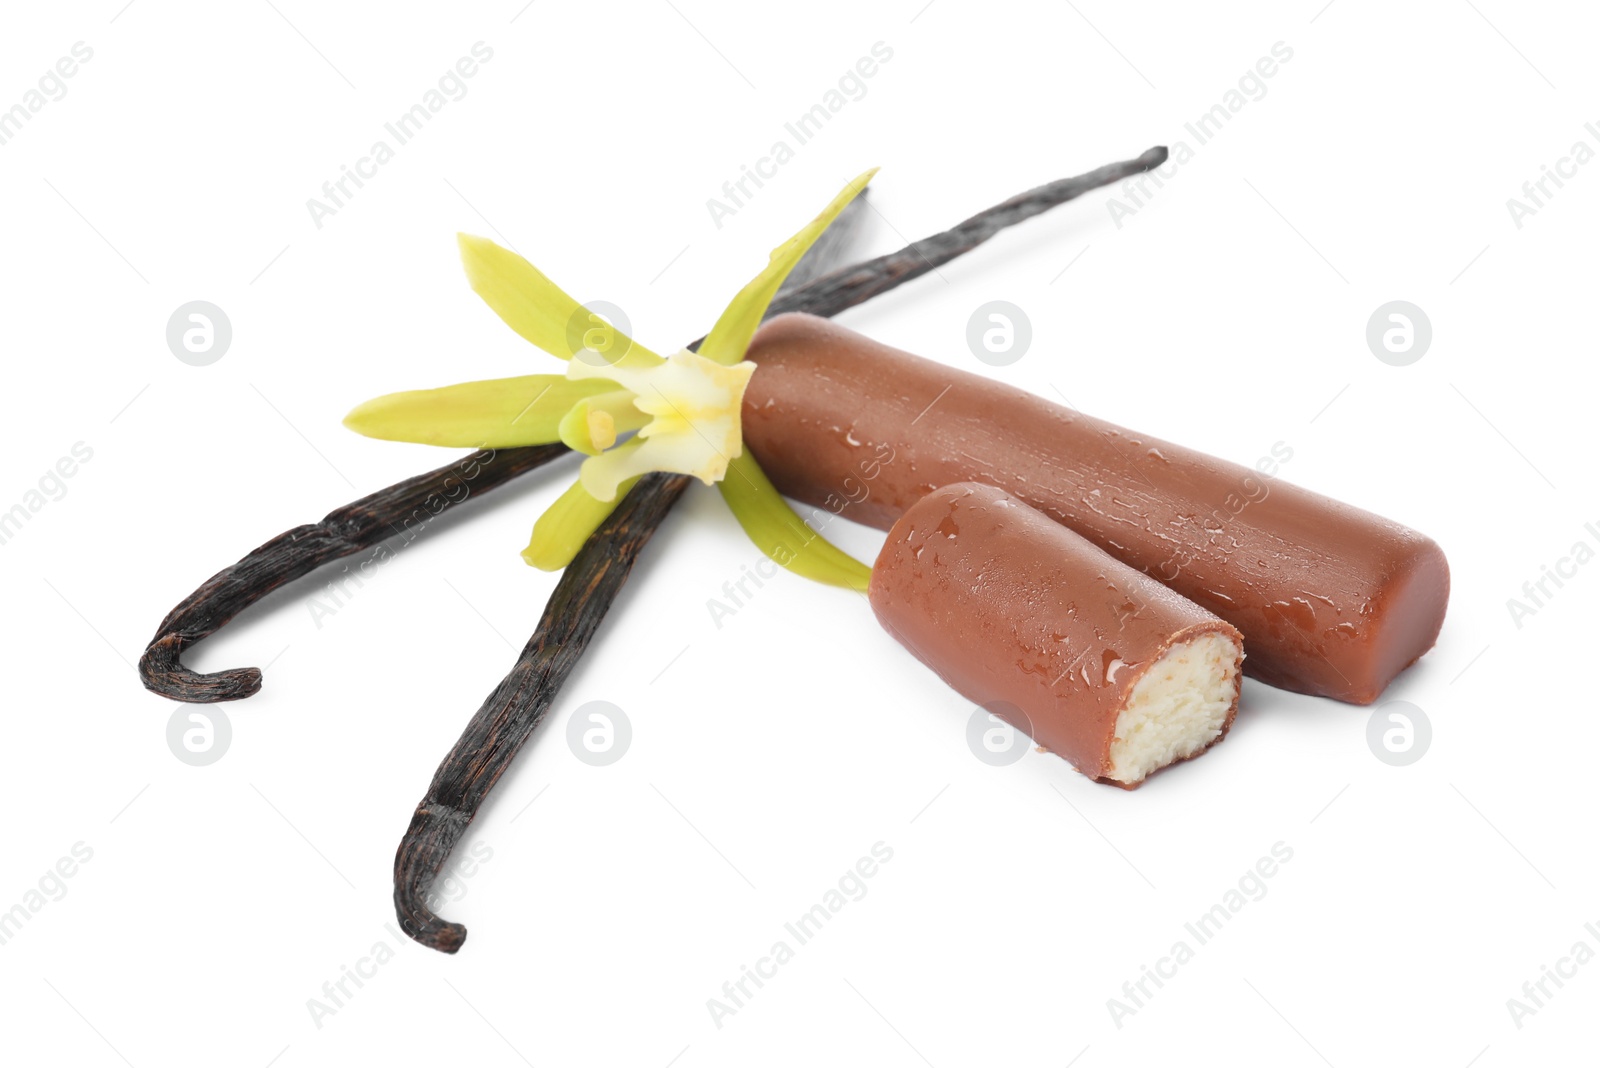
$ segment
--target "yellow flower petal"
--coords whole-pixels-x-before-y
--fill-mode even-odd
[[[767,267],[739,292],[728,305],[700,347],[699,353],[718,363],[730,365],[741,361],[767,309],[788,274],[827,227],[866,186],[878,170],[874,167],[850,182],[825,209],[785,243],[773,250]]]
[[[346,415],[343,425],[372,438],[445,446],[476,448],[508,448],[559,441],[559,424],[568,410],[586,398],[616,390],[615,383],[597,379],[574,381],[562,375],[533,375],[463,383],[436,389],[398,392],[366,401]]]
[[[567,360],[586,348],[599,352],[606,362],[629,366],[646,366],[661,362],[661,357],[634,341],[577,302],[527,260],[485,238],[464,234],[457,234],[463,265],[472,288],[508,326],[540,349]]]
[[[782,566],[804,577],[828,584],[865,591],[870,580],[871,568],[837,548],[806,524],[777,491],[752,455],[746,453],[731,461],[727,475],[716,484],[733,514],[749,538],[769,557]]]
[[[522,552],[523,559],[532,566],[547,571],[559,570],[569,564],[595,529],[615,510],[621,499],[638,479],[631,479],[619,487],[620,492],[610,501],[600,501],[585,490],[581,482],[575,482],[536,520],[528,546]]]

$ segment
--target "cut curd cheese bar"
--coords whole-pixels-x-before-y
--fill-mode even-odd
[[[1162,767],[1200,754],[1223,737],[1235,717],[1240,689],[1243,641],[1237,629],[1003,491],[977,482],[939,488],[918,501],[895,522],[874,567],[869,589],[870,605],[886,630],[959,692],[1066,759],[1091,778],[1131,788]]]

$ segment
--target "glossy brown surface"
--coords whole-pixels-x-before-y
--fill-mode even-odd
[[[1112,769],[1111,750],[1119,715],[1136,683],[1172,645],[1212,630],[1240,642],[1236,629],[1003,491],[975,482],[943,487],[922,498],[894,524],[874,567],[868,596],[883,627],[962,695],[1011,723],[1091,777],[1105,780]],[[1238,675],[1223,732],[1237,708]]]
[[[774,318],[758,332],[748,357],[759,364],[743,402],[744,438],[777,487],[790,496],[884,530],[933,488],[967,480],[997,485],[1236,626],[1246,638],[1246,673],[1278,687],[1362,704],[1373,702],[1396,675],[1434,645],[1442,623],[1449,590],[1448,566],[1437,543],[1410,528],[1252,470],[1110,424],[1005,385],[900,352],[826,321],[800,314]]]

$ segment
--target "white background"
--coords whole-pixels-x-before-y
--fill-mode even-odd
[[[1593,10],[1492,0],[1234,4],[733,2],[370,4],[99,0],[9,8],[0,44],[1,108],[83,40],[94,57],[0,152],[5,413],[0,510],[12,507],[80,440],[94,455],[0,552],[8,723],[0,911],[20,902],[79,841],[93,856],[0,952],[5,1060],[83,1064],[888,1064],[1521,1064],[1591,1059],[1600,964],[1587,965],[1519,1028],[1506,1005],[1596,922],[1593,627],[1600,568],[1584,567],[1519,628],[1505,603],[1583,539],[1594,547],[1592,319],[1600,166],[1584,167],[1518,228],[1505,203],[1582,140],[1598,146]],[[1431,719],[1433,746],[1409,768],[1378,761],[1364,740],[1370,710],[1247,685],[1235,730],[1219,749],[1130,793],[1093,784],[1048,755],[992,769],[966,749],[967,704],[881,633],[861,600],[784,574],[717,629],[705,603],[757,556],[712,491],[695,486],[655,540],[582,667],[469,834],[485,861],[442,911],[472,932],[458,957],[441,956],[388,933],[392,852],[438,761],[531,631],[554,580],[518,559],[532,521],[573,474],[570,463],[526,478],[430,531],[318,626],[302,582],[190,655],[199,670],[272,662],[261,695],[227,707],[233,745],[213,766],[186,767],[166,747],[173,704],[142,691],[130,666],[168,608],[207,576],[275,533],[448,458],[444,452],[359,438],[338,423],[356,402],[392,390],[553,369],[476,300],[462,279],[452,235],[464,229],[511,243],[577,296],[625,307],[637,338],[659,349],[697,336],[776,244],[866,165],[881,164],[863,255],[890,250],[1032,185],[1182,140],[1194,153],[1143,208],[1114,221],[1107,190],[1055,211],[842,320],[879,339],[1245,464],[1286,442],[1285,478],[1416,526],[1450,554],[1454,592],[1439,645],[1389,689]],[[396,158],[319,230],[305,205],[480,40],[494,57]],[[827,928],[719,1029],[706,1006],[880,840],[894,856]],[[762,191],[718,228],[705,205],[881,40],[894,55]],[[1108,1005],[1280,841],[1294,858],[1136,1014],[1114,1024]],[[989,369],[966,349],[967,317],[992,298],[1025,308],[1034,342],[1017,364]],[[164,340],[168,315],[196,298],[225,308],[235,339],[212,367],[180,364]],[[609,768],[581,764],[564,743],[567,717],[591,699],[626,709],[633,747]],[[1435,340],[1414,366],[1387,367],[1365,345],[1367,317],[1395,298],[1425,309]],[[1281,40],[1294,55],[1207,145],[1185,131]],[[307,1002],[382,941],[395,956],[318,1027]],[[858,527],[837,537],[868,560],[882,536]]]

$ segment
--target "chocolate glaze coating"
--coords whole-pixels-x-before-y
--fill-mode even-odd
[[[1413,529],[1246,468],[1112,425],[1005,385],[909,355],[812,316],[782,315],[757,332],[747,357],[759,364],[743,401],[744,440],[782,493],[884,530],[934,487],[975,480],[1002,488],[1236,626],[1246,636],[1248,674],[1281,688],[1363,704],[1373,702],[1395,676],[1434,645],[1442,623],[1449,592],[1449,569],[1439,545]]]
[[[868,597],[884,628],[961,694],[999,716],[1094,779],[1108,780],[1118,716],[1137,682],[1171,646],[1209,631],[1224,634],[1237,645],[1242,639],[1235,628],[1007,493],[985,484],[963,483],[937,489],[911,507],[894,523],[873,570]],[[1237,710],[1240,675],[1236,675],[1223,735]]]

